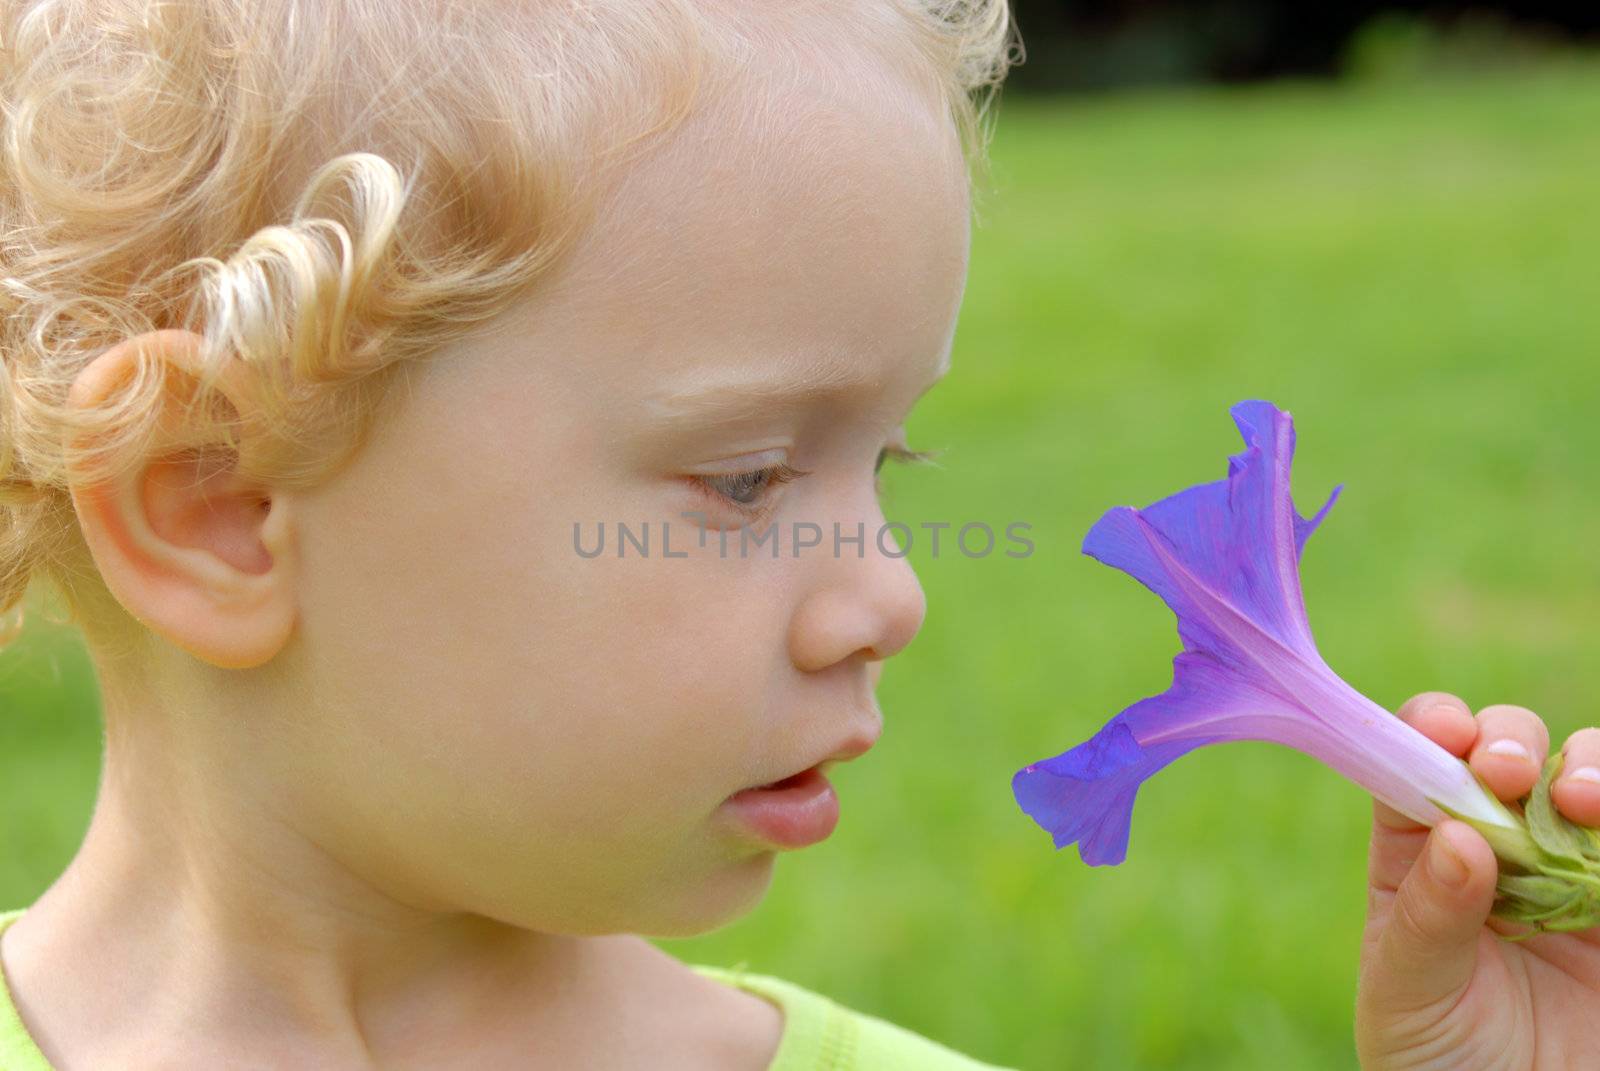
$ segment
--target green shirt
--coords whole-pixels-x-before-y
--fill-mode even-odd
[[[690,964],[692,970],[772,1000],[784,1010],[786,1022],[777,1052],[767,1071],[1016,1071],[979,1062],[889,1022],[844,1008],[822,995],[780,978],[746,972],[741,966],[729,968]],[[4,974],[0,969],[0,1071],[54,1071],[24,1025],[12,999]],[[23,913],[24,908],[0,913],[0,932]]]

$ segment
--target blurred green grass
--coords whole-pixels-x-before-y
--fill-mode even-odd
[[[1308,758],[1264,743],[1206,749],[1179,761],[1141,791],[1128,862],[1091,870],[1023,816],[1009,793],[1014,771],[1087,738],[1112,713],[1167,686],[1178,643],[1170,613],[1135,581],[1078,554],[1083,533],[1108,506],[1147,502],[1222,474],[1241,444],[1226,409],[1241,398],[1264,397],[1294,413],[1300,443],[1293,486],[1303,513],[1347,485],[1302,562],[1307,605],[1324,657],[1347,681],[1390,709],[1421,689],[1453,690],[1474,706],[1515,701],[1543,714],[1555,739],[1600,717],[1592,699],[1600,618],[1600,273],[1600,217],[1592,210],[1600,156],[1600,66],[1567,64],[1467,81],[1166,91],[1067,101],[1005,99],[992,148],[998,192],[983,203],[953,371],[911,419],[911,445],[945,449],[940,468],[889,471],[888,513],[917,530],[912,549],[930,604],[923,634],[888,667],[880,692],[887,732],[872,754],[835,772],[844,818],[829,842],[780,858],[773,888],[759,910],[711,935],[657,943],[688,962],[737,963],[789,978],[991,1062],[1025,1068],[1348,1068],[1370,805],[1362,792]],[[88,820],[100,753],[93,684],[75,643],[41,631],[0,659],[0,908],[30,903],[65,865]],[[966,559],[948,541],[931,557],[922,521],[1030,523],[1031,557]]]

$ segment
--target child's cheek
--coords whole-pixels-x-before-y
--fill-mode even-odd
[[[592,678],[605,678],[603,706],[636,713],[613,727],[621,739],[647,749],[647,761],[655,770],[671,762],[689,801],[702,799],[708,791],[720,797],[750,783],[751,773],[766,771],[785,741],[774,739],[790,718],[776,703],[793,671],[788,655],[788,596],[781,563],[729,560],[701,551],[684,558],[610,561],[605,569],[608,597],[597,603],[589,634],[598,638],[586,661]]]

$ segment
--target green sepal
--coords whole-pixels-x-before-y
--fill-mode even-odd
[[[1473,826],[1490,844],[1501,864],[1492,916],[1531,927],[1527,932],[1500,935],[1508,940],[1520,940],[1539,932],[1581,930],[1600,925],[1600,833],[1569,821],[1554,808],[1550,788],[1560,772],[1563,758],[1558,754],[1547,761],[1537,782],[1517,813],[1502,805],[1474,770],[1475,780],[1513,822],[1507,826],[1467,817],[1433,800],[1447,815]]]
[[[1581,893],[1563,878],[1543,875],[1501,875],[1496,889],[1509,900],[1517,901],[1531,911],[1540,910],[1533,905],[1566,903]]]
[[[1561,769],[1563,757],[1559,752],[1548,759],[1538,781],[1532,789],[1524,808],[1529,833],[1535,842],[1550,858],[1549,865],[1584,871],[1590,864],[1600,861],[1594,839],[1581,827],[1567,819],[1558,812],[1551,799],[1551,786]]]

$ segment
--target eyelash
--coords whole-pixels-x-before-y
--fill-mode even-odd
[[[704,493],[751,518],[759,518],[767,511],[764,492],[773,487],[796,480],[811,473],[783,463],[741,473],[694,476],[694,480]],[[938,455],[938,451],[919,451],[897,446],[886,446],[880,452],[873,470],[879,493],[883,490],[878,475],[885,461],[892,460],[897,463],[916,464],[932,462]],[[732,496],[743,491],[747,487],[763,494],[763,500],[755,502],[742,502]]]

